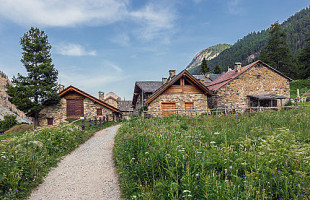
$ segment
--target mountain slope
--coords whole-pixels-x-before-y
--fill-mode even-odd
[[[197,54],[195,56],[188,66],[186,68],[187,70],[192,71],[200,65],[204,57],[206,60],[210,60],[214,58],[220,54],[220,53],[226,49],[230,48],[233,45],[227,44],[217,44],[201,51]]]
[[[235,62],[240,62],[244,65],[248,64],[258,59],[261,49],[264,47],[268,40],[268,29],[259,32],[255,32],[251,33],[239,40],[231,47],[223,51],[216,57],[207,62],[212,70],[216,64],[219,64],[223,70],[227,70],[227,65],[232,67]],[[309,32],[310,34],[310,7],[309,7],[302,10],[289,18],[284,22],[281,25],[287,35],[287,41],[292,51],[295,56],[299,54],[301,49],[305,46],[305,40]],[[199,66],[197,70],[190,72],[195,73],[199,72],[200,68]]]

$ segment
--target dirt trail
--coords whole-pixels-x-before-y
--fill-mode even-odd
[[[29,199],[32,200],[42,199],[47,200],[75,200],[79,199],[96,200],[106,199],[113,200],[120,199],[120,190],[112,158],[112,152],[114,141],[114,137],[120,125],[116,126],[110,127],[95,133],[95,135],[82,145],[64,158],[58,165],[58,167],[50,171],[50,172],[43,182],[37,189],[33,191]]]

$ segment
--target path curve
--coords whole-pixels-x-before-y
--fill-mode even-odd
[[[120,190],[117,178],[117,174],[114,167],[114,163],[112,157],[112,152],[114,141],[114,137],[120,125],[107,128],[96,133],[87,141],[78,148],[65,157],[58,165],[58,166],[50,171],[43,183],[34,190],[29,198],[31,200],[75,200],[79,199],[96,200],[102,200],[107,199],[112,200],[120,199]]]

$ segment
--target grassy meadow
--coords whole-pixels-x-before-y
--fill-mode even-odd
[[[125,199],[310,199],[310,108],[302,108],[285,111],[280,111],[224,116],[169,117],[145,119],[139,118],[124,122],[117,135],[114,148],[114,159],[120,175],[121,186]]]

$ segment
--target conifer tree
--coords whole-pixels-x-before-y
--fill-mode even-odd
[[[23,76],[19,74],[13,78],[12,82],[14,86],[7,85],[7,92],[9,96],[9,101],[16,105],[18,109],[22,110],[26,113],[31,113],[34,118],[34,123],[35,129],[38,125],[39,113],[43,108],[43,104],[47,103],[52,104],[57,104],[60,99],[57,90],[57,82],[58,72],[53,66],[50,52],[51,46],[48,42],[47,35],[42,31],[37,28],[30,27],[32,28],[22,37],[20,42],[23,52],[21,61],[24,65],[27,71],[27,76]]]
[[[221,74],[222,73],[222,69],[220,68],[219,64],[216,64],[214,70],[214,74]]]
[[[299,56],[299,60],[301,65],[300,68],[301,73],[301,77],[306,79],[309,78],[310,78],[310,33],[309,31],[308,37],[306,41],[307,42],[306,45],[302,50],[301,54]]]
[[[202,74],[206,74],[210,72],[210,68],[208,66],[207,62],[205,58],[203,58],[201,65],[201,70]]]
[[[280,71],[289,76],[294,76],[295,73],[296,75],[295,66],[293,62],[293,56],[286,41],[286,35],[285,33],[278,22],[277,22],[271,25],[269,33],[270,37],[267,44],[262,50],[260,54],[260,59],[274,68]]]

